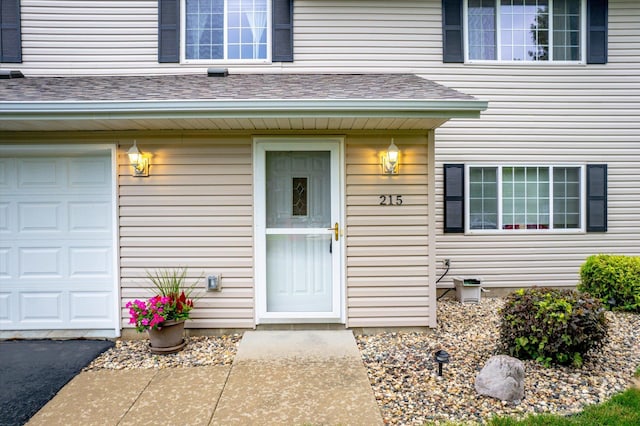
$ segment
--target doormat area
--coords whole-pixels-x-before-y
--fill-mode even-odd
[[[97,356],[108,349],[114,346],[114,342],[95,340],[18,340],[14,341],[0,341],[0,425],[20,425],[24,424],[57,393],[66,384]]]

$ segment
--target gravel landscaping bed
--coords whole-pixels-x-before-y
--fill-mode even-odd
[[[519,404],[505,403],[476,393],[474,387],[475,376],[490,357],[496,353],[499,318],[497,312],[503,304],[503,299],[484,299],[480,305],[462,304],[452,300],[444,299],[438,302],[438,326],[434,333],[389,333],[355,336],[385,422],[391,424],[419,425],[429,421],[437,423],[450,421],[472,423],[481,423],[495,415],[523,415],[527,413],[545,413],[568,414],[580,411],[585,405],[601,402],[631,385],[633,373],[640,363],[640,315],[624,313],[606,313],[610,324],[607,342],[601,350],[590,353],[581,369],[562,367],[546,368],[534,361],[525,361],[525,397]],[[437,377],[437,364],[433,360],[433,352],[444,348],[451,356],[451,363],[444,365],[443,377]]]
[[[84,371],[104,369],[144,369],[195,366],[227,365],[232,363],[236,353],[238,344],[241,338],[240,334],[215,337],[186,337],[188,343],[182,351],[174,354],[164,355],[156,355],[150,352],[148,340],[117,341],[115,346],[95,359]]]

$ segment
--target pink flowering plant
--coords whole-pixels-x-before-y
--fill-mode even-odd
[[[129,309],[130,319],[129,324],[135,324],[137,332],[143,332],[152,329],[159,329],[164,321],[174,320],[178,321],[189,319],[190,313],[194,306],[194,302],[191,294],[196,284],[189,286],[184,285],[187,273],[186,267],[174,270],[160,270],[153,274],[147,273],[148,277],[154,285],[157,293],[146,301],[136,300],[128,302],[125,307]]]

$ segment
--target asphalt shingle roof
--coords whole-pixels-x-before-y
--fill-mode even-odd
[[[203,74],[183,75],[133,76],[31,77],[0,80],[0,102],[26,101],[41,102],[76,101],[209,100],[407,100],[474,100],[475,98],[431,81],[412,74],[231,74],[225,77],[209,77]]]

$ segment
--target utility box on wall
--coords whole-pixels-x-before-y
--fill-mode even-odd
[[[221,289],[220,275],[218,274],[216,275],[212,275],[207,277],[207,291],[220,291]]]
[[[459,277],[453,277],[453,280],[456,291],[456,299],[462,303],[480,303],[481,293],[481,279],[477,278]]]

